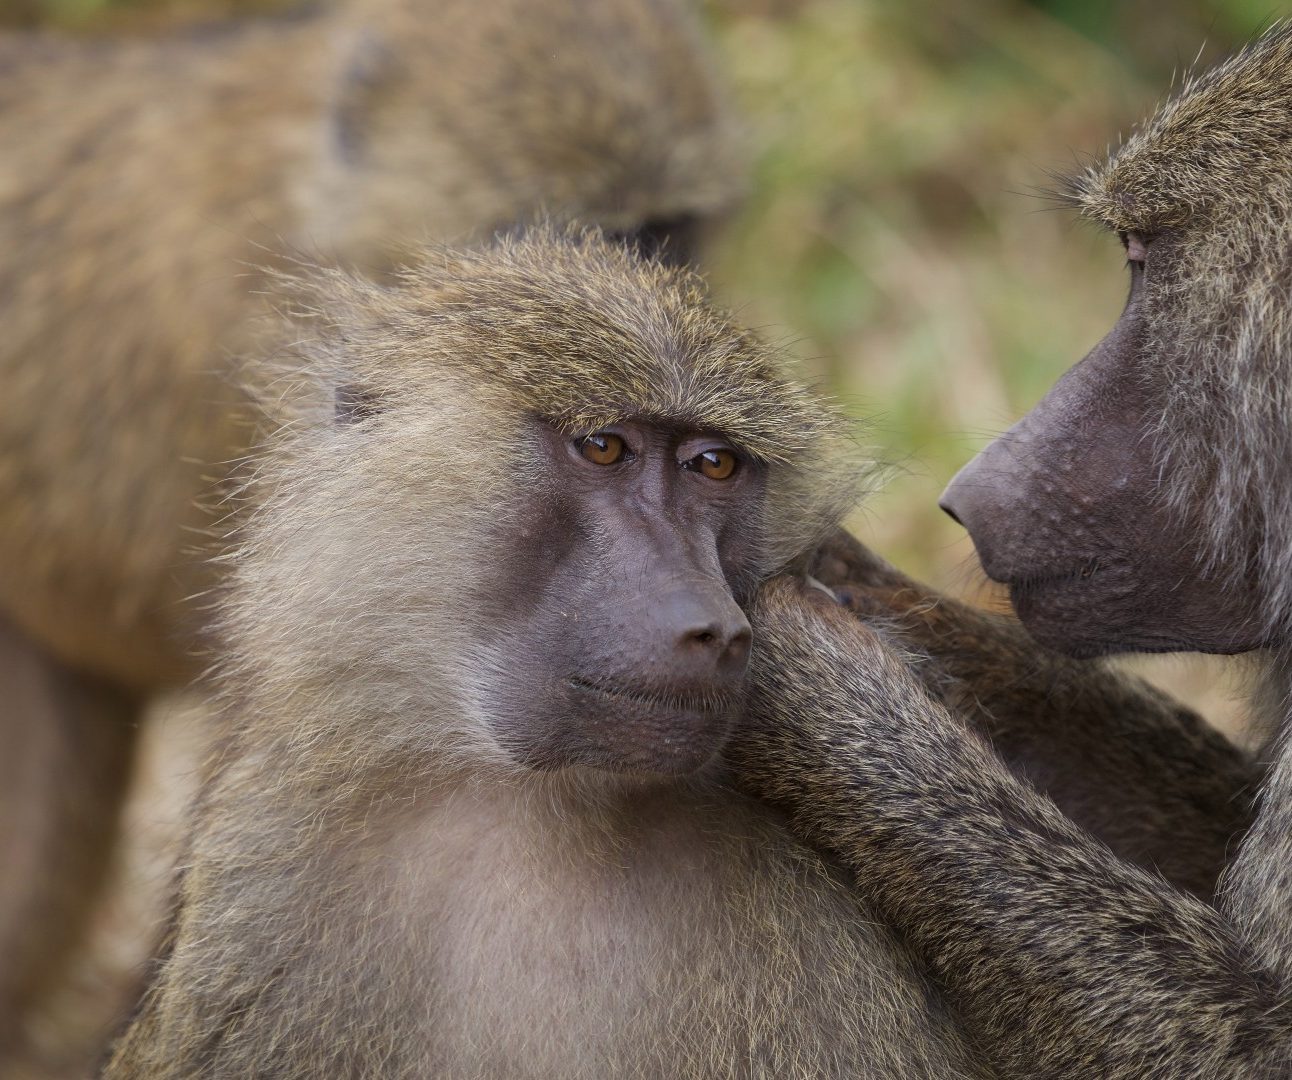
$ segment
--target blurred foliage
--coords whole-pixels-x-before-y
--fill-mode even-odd
[[[715,14],[724,60],[752,129],[756,158],[750,201],[716,252],[713,275],[724,297],[774,338],[789,333],[792,350],[858,415],[872,421],[863,438],[899,470],[854,524],[883,554],[919,575],[960,592],[975,586],[970,547],[962,530],[936,510],[938,492],[971,454],[1026,411],[1113,323],[1128,287],[1119,242],[1059,208],[1046,193],[1152,110],[1179,71],[1222,54],[1260,28],[1269,11],[1248,0],[1227,4],[1053,0],[951,0],[937,4],[844,0],[751,4],[732,1]]]

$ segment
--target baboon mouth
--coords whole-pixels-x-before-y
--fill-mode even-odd
[[[1023,595],[1062,585],[1088,583],[1100,570],[1100,560],[1094,557],[1083,564],[1064,571],[1011,578],[1007,577],[996,579],[1008,586],[1014,596]]]
[[[685,713],[720,713],[729,711],[734,703],[734,695],[728,691],[714,690],[710,691],[654,690],[632,688],[600,681],[592,681],[575,676],[568,679],[567,684],[575,690],[610,699],[629,703],[655,711]]]

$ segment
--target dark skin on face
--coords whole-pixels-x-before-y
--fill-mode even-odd
[[[1132,279],[1128,303],[1110,333],[1053,387],[1032,411],[961,470],[944,493],[940,506],[969,530],[988,576],[1009,585],[1014,608],[1029,630],[1041,643],[1079,657],[1126,651],[1171,651],[1242,652],[1265,644],[1254,620],[1259,596],[1253,574],[1207,574],[1199,538],[1205,534],[1202,506],[1182,513],[1168,509],[1162,491],[1154,428],[1162,414],[1164,364],[1146,338],[1146,282],[1171,272],[1175,242],[1169,234],[1153,238],[1130,234],[1123,238]]]
[[[525,484],[518,529],[496,540],[513,554],[506,581],[500,582],[493,626],[510,660],[487,705],[501,742],[516,758],[540,770],[585,766],[618,772],[685,775],[702,767],[720,751],[742,704],[752,631],[742,609],[755,588],[766,469],[717,435],[638,420],[571,436],[546,423],[534,424],[527,453],[535,482]]]

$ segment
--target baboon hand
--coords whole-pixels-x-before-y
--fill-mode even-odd
[[[912,606],[929,599],[929,591],[903,574],[842,529],[838,529],[821,544],[810,563],[810,574],[835,593],[840,602],[860,617],[900,617],[909,615]]]
[[[738,782],[756,793],[775,800],[797,796],[814,775],[822,774],[847,745],[854,761],[857,747],[885,737],[894,725],[916,716],[930,702],[909,664],[878,632],[831,598],[829,593],[800,579],[780,577],[765,584],[750,614],[754,633],[749,702],[744,723],[736,733],[728,756],[737,769]]]

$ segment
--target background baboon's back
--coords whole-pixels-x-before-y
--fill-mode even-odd
[[[196,548],[210,519],[193,506],[193,496],[204,489],[204,463],[226,460],[238,445],[230,415],[235,383],[213,378],[213,345],[235,350],[244,335],[229,330],[246,320],[242,268],[258,256],[257,246],[286,224],[282,195],[262,174],[280,175],[296,148],[286,136],[279,146],[250,153],[238,141],[238,126],[211,117],[237,94],[253,116],[258,96],[282,88],[226,83],[220,43],[178,46],[173,52],[13,40],[0,41],[0,141],[8,150],[0,170],[0,287],[5,330],[0,342],[0,371],[7,399],[0,413],[0,605],[36,637],[70,659],[105,673],[143,683],[174,676],[172,649],[162,644],[184,596],[200,587],[201,577],[183,566],[182,536]],[[155,101],[139,101],[139,83],[155,87]]]

